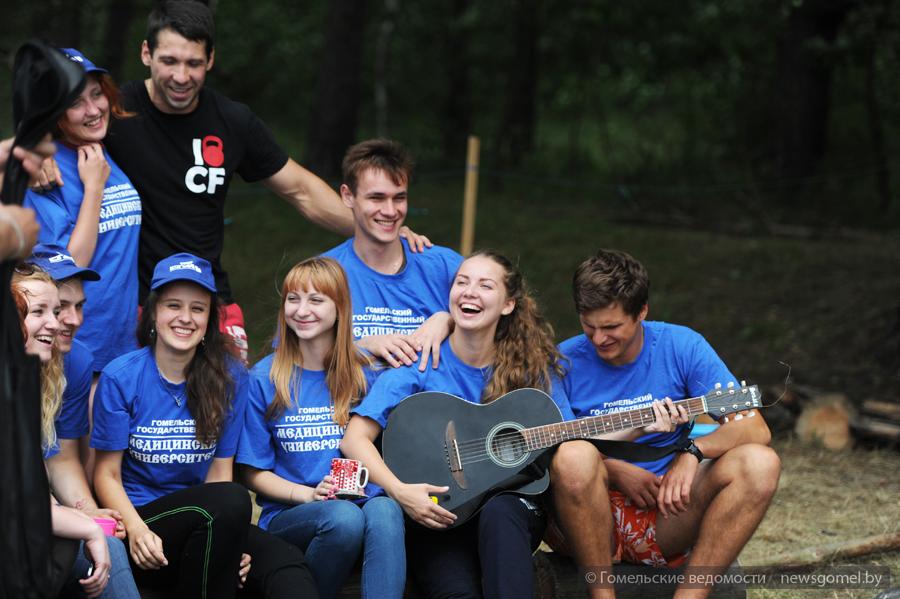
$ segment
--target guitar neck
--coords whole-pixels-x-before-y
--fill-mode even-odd
[[[649,425],[656,420],[652,407],[648,407],[627,411],[617,412],[531,428],[520,431],[526,442],[528,450],[544,449],[566,441],[591,438],[605,434]],[[702,397],[694,397],[673,402],[675,406],[683,406],[690,419],[706,412],[706,405]]]

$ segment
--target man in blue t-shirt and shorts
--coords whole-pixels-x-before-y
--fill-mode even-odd
[[[721,573],[733,562],[762,519],[777,487],[781,462],[768,444],[771,432],[756,409],[725,419],[714,432],[690,442],[682,433],[685,423],[671,433],[655,433],[637,439],[643,446],[677,448],[666,455],[640,457],[648,461],[614,459],[603,455],[595,445],[584,440],[561,444],[550,467],[556,520],[561,537],[550,543],[570,553],[585,572],[587,582],[602,581],[614,557],[623,561],[659,566],[702,568],[704,574]],[[584,333],[559,344],[570,365],[563,382],[576,418],[646,407],[655,399],[698,397],[736,380],[703,336],[685,327],[647,320],[650,277],[640,262],[622,251],[601,250],[578,267],[573,282],[575,304]],[[706,597],[713,587],[677,589],[675,597]],[[612,585],[595,583],[590,586],[591,597],[614,597]]]
[[[399,236],[408,208],[408,188],[413,162],[400,143],[384,139],[373,139],[354,145],[347,151],[342,164],[343,183],[340,190],[343,203],[352,210],[355,236],[323,254],[338,261],[346,272],[352,296],[353,322],[352,330],[358,346],[395,367],[420,359],[419,369],[424,371],[430,356],[436,369],[440,345],[450,332],[450,316],[447,311],[451,284],[462,259],[458,252],[436,245],[423,252],[413,253],[406,240]]]

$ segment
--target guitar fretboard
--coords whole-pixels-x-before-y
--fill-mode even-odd
[[[520,431],[526,442],[527,450],[543,449],[567,441],[597,437],[604,434],[648,425],[656,421],[652,407],[643,408],[589,417],[531,428]],[[705,404],[702,397],[673,401],[675,406],[684,406],[689,418],[705,413]]]

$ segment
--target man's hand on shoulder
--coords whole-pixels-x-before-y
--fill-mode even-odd
[[[402,365],[411,365],[418,357],[418,353],[423,348],[415,346],[415,341],[411,340],[409,336],[397,334],[390,334],[386,335],[376,335],[364,337],[357,341],[357,347],[368,352],[377,358],[384,360],[392,367],[396,368]]]
[[[399,229],[399,235],[407,240],[411,252],[415,253],[424,252],[425,249],[433,247],[433,244],[428,237],[414,232],[408,226],[404,225]]]
[[[434,314],[409,336],[414,347],[420,348],[421,354],[418,370],[424,373],[430,360],[434,369],[438,367],[440,356],[440,346],[453,330],[452,318],[448,312],[441,311]]]

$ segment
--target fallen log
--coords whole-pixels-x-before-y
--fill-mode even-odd
[[[869,417],[865,416],[858,416],[851,421],[851,428],[854,434],[858,437],[870,439],[876,439],[887,442],[900,442],[900,424]]]
[[[862,402],[861,412],[867,415],[878,418],[891,421],[900,424],[900,404],[883,401],[869,399]]]

